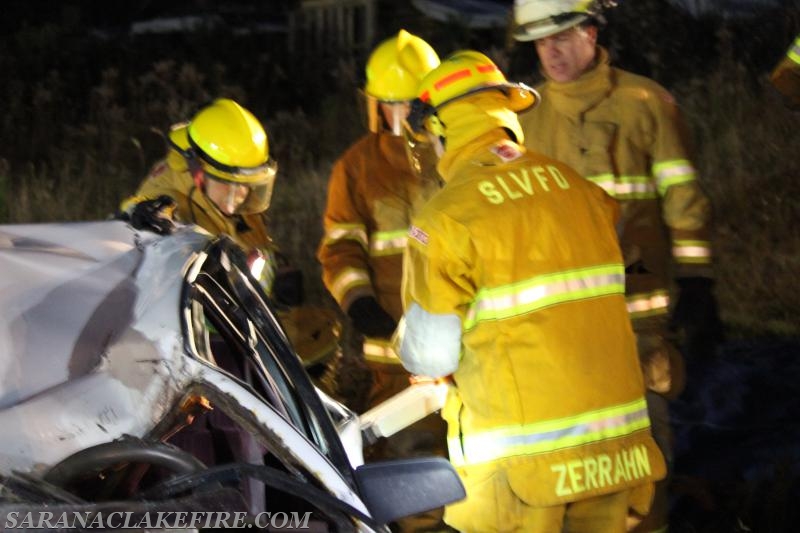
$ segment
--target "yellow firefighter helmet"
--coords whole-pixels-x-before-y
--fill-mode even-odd
[[[408,110],[407,103],[415,97],[418,84],[423,77],[439,64],[439,57],[430,45],[423,39],[401,29],[397,35],[385,40],[376,47],[369,57],[366,67],[366,82],[364,90],[367,110],[369,131],[381,132],[383,123],[381,116],[385,118],[389,130],[395,135],[400,135],[402,122]]]
[[[174,125],[168,135],[171,147],[186,159],[190,168],[200,168],[205,177],[222,184],[235,185],[246,190],[246,194],[236,201],[235,213],[259,213],[268,207],[277,168],[276,162],[270,157],[268,138],[265,129],[252,113],[232,100],[221,97],[202,109],[189,122]]]
[[[413,103],[408,123],[415,132],[421,132],[428,118],[434,115],[439,108],[455,100],[486,90],[499,90],[507,96],[507,108],[518,113],[535,105],[539,99],[538,92],[524,84],[510,82],[491,59],[482,53],[471,50],[463,50],[453,53],[423,79],[418,88],[418,99]]]

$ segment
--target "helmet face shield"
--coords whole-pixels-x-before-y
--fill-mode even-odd
[[[269,172],[257,181],[252,182],[245,179],[238,180],[224,179],[209,172],[204,172],[204,194],[226,215],[259,213],[265,211],[269,206],[271,199],[277,166],[273,163]]]
[[[381,100],[362,91],[358,94],[364,99],[364,106],[367,111],[368,130],[374,133],[388,132],[395,136],[403,136],[403,125],[410,109],[410,101],[406,100],[391,101]]]

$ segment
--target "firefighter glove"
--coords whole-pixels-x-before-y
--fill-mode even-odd
[[[683,338],[683,345],[686,356],[690,359],[711,357],[717,344],[722,341],[723,333],[722,323],[719,317],[717,305],[713,292],[713,282],[710,278],[698,277],[689,277],[676,279],[679,290],[678,298],[670,319],[670,327]]]
[[[390,338],[396,327],[396,322],[379,304],[373,296],[362,296],[354,301],[346,311],[356,329],[365,336],[369,337]]]
[[[131,226],[139,230],[151,231],[160,235],[169,235],[175,231],[175,224],[172,217],[177,204],[172,198],[166,195],[162,195],[154,199],[144,200],[137,203],[126,213],[127,217],[123,215],[121,218],[128,220]]]

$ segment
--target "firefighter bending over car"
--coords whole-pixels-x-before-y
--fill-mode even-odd
[[[438,178],[424,167],[424,157],[410,160],[402,134],[402,124],[421,78],[439,63],[437,53],[422,39],[401,29],[397,35],[381,42],[371,53],[366,65],[366,83],[363,91],[368,112],[369,132],[351,145],[335,163],[330,176],[327,201],[324,217],[324,237],[318,249],[318,257],[322,265],[324,284],[351,321],[354,328],[363,338],[363,353],[372,377],[367,407],[373,407],[408,387],[411,379],[388,342],[402,313],[400,294],[402,261],[411,215],[440,188]],[[420,455],[445,455],[445,425],[438,415],[434,414],[365,450],[367,461]],[[442,529],[439,516],[404,519],[400,524],[402,531],[433,531]]]
[[[279,316],[294,347],[306,365],[321,364],[336,352],[338,344],[334,331],[337,327],[334,313],[329,310],[302,305],[302,286],[299,271],[277,264],[278,255],[268,231],[265,213],[270,203],[278,165],[270,155],[267,133],[254,115],[233,100],[220,98],[199,110],[189,121],[173,126],[167,135],[168,151],[166,158],[154,165],[134,196],[122,202],[120,216],[136,228],[167,235],[175,230],[175,222],[198,225],[213,235],[227,234],[247,254],[251,272],[277,304]],[[173,442],[197,456],[207,464],[237,460],[262,464],[263,451],[251,436],[238,430],[232,421],[212,411],[175,437]],[[232,358],[219,337],[212,334],[210,342],[214,356],[221,367],[239,377],[244,375],[243,363]],[[263,507],[263,488],[255,481],[248,486],[254,512]]]
[[[565,164],[526,149],[516,113],[533,107],[539,96],[525,85],[509,83],[488,56],[472,51],[459,51],[446,59],[422,80],[408,121],[417,134],[425,134],[441,156],[437,168],[446,185],[414,217],[405,254],[403,292],[405,312],[396,340],[403,363],[410,372],[435,377],[452,376],[453,385],[442,414],[448,423],[449,456],[465,484],[467,499],[446,508],[445,521],[457,530],[467,532],[514,531],[550,533],[554,531],[624,533],[629,508],[647,514],[655,481],[665,476],[665,461],[651,435],[644,384],[625,302],[625,270],[615,228],[620,212],[616,202]]]
[[[127,199],[121,205],[122,216],[137,228],[167,234],[174,230],[174,221],[196,224],[214,235],[227,234],[247,253],[251,271],[265,289],[279,305],[278,310],[291,341],[307,367],[324,364],[336,351],[338,344],[335,333],[338,327],[334,313],[321,308],[303,305],[302,277],[278,252],[268,232],[266,212],[270,204],[277,171],[277,163],[270,155],[267,133],[254,114],[232,100],[222,97],[198,111],[190,121],[173,125],[167,136],[169,150],[166,158],[154,165],[134,196]]]

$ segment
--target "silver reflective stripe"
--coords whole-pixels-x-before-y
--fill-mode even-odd
[[[325,235],[324,244],[329,245],[346,240],[350,240],[355,241],[367,251],[368,245],[368,241],[365,226],[360,224],[333,224],[327,228]]]
[[[370,238],[370,256],[380,256],[402,254],[406,246],[407,242],[408,230],[404,229],[402,230],[374,232]]]
[[[509,285],[488,289],[479,290],[467,314],[464,324],[465,330],[472,329],[479,321],[507,319],[555,305],[590,298],[624,293],[624,269],[621,263],[555,273],[539,276]]]
[[[657,198],[657,192],[655,184],[651,178],[646,176],[624,176],[616,177],[612,174],[604,174],[596,176],[589,176],[587,179],[603,188],[610,196],[620,199],[653,199]]]
[[[667,313],[669,304],[669,297],[666,290],[658,290],[650,293],[642,293],[629,295],[626,299],[627,310],[631,318],[639,318]]]
[[[695,178],[695,170],[690,161],[683,159],[658,162],[653,165],[653,173],[658,184],[658,192],[663,196],[669,187],[676,185],[693,181]]]
[[[400,364],[401,362],[399,357],[392,347],[391,342],[383,339],[367,338],[364,341],[362,349],[365,359],[378,362],[385,363]]]
[[[707,264],[711,262],[711,251],[709,241],[683,240],[676,240],[673,244],[672,253],[678,263]]]
[[[451,462],[459,460],[464,464],[480,463],[513,456],[546,453],[573,447],[626,436],[650,427],[645,398],[640,398],[634,401],[570,417],[470,434],[462,434],[460,438],[448,438]]]
[[[344,298],[348,291],[357,286],[370,285],[370,279],[367,271],[362,269],[348,268],[342,271],[333,281],[330,290],[335,299],[339,302],[344,301]]]

